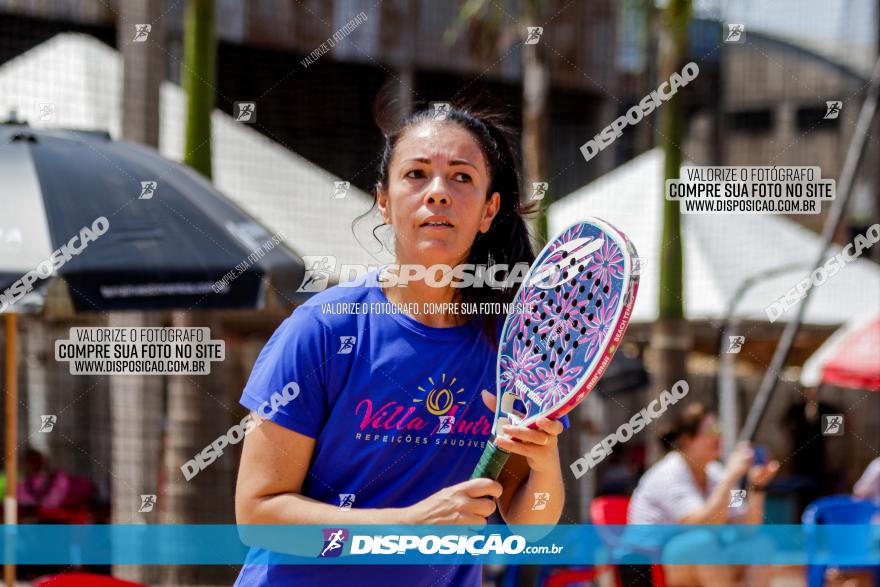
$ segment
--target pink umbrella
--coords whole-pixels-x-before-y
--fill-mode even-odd
[[[862,315],[851,320],[833,334],[805,363],[801,376],[801,383],[807,386],[816,386],[822,383],[849,388],[874,391],[880,391],[880,314],[869,316]]]

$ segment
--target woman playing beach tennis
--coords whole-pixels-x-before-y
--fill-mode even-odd
[[[238,524],[318,524],[332,527],[359,524],[483,524],[496,509],[509,524],[557,524],[565,498],[556,438],[568,421],[540,420],[537,429],[504,427],[511,439],[499,439],[499,447],[513,453],[498,481],[469,478],[490,436],[493,419],[497,345],[504,316],[391,312],[325,313],[323,309],[337,307],[420,307],[455,302],[510,302],[517,284],[508,288],[436,286],[434,279],[410,280],[405,288],[383,271],[370,273],[358,287],[330,287],[296,309],[275,332],[258,357],[240,402],[255,413],[273,395],[295,383],[300,391],[246,437],[235,496]],[[531,263],[534,258],[520,204],[520,176],[508,136],[496,116],[453,107],[441,116],[425,109],[392,126],[381,108],[377,118],[385,137],[374,204],[393,231],[396,263],[423,267]],[[480,586],[482,569],[476,565],[397,566],[289,566],[260,564],[262,549],[252,549],[235,585],[334,585]],[[533,508],[537,493],[547,502]]]

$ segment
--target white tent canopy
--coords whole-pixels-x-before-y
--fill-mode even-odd
[[[720,214],[682,215],[682,234],[684,262],[684,310],[688,320],[717,320],[725,317],[728,305],[743,281],[759,273],[790,265],[802,267],[759,282],[738,302],[737,318],[768,321],[766,308],[808,275],[820,245],[819,236],[784,216],[769,214]],[[634,322],[650,323],[658,319],[658,299],[663,190],[663,153],[655,148],[572,193],[550,206],[548,220],[551,234],[558,233],[571,223],[589,216],[599,217],[613,224],[629,236],[644,261],[639,294],[634,310]],[[880,267],[870,261],[857,259],[813,291],[804,318],[805,324],[830,325],[843,323],[855,314],[874,311],[880,306]],[[797,307],[792,307],[778,319],[783,322],[793,317]],[[830,255],[840,252],[840,247],[833,246]]]
[[[370,208],[371,198],[352,185],[343,199],[334,199],[335,183],[340,179],[219,110],[212,112],[212,156],[214,185],[274,233],[280,232],[288,245],[299,255],[333,255],[341,263],[376,264],[391,261],[371,235],[372,228],[380,223],[375,216],[363,219],[357,226],[358,239],[352,233],[352,222]],[[12,110],[34,127],[60,127],[106,130],[116,139],[121,133],[122,58],[118,52],[92,37],[82,34],[62,33],[0,66],[0,118]],[[179,162],[182,158],[185,108],[185,95],[179,86],[164,81],[160,96],[160,153]],[[55,109],[45,121],[39,119],[39,103],[52,103]]]

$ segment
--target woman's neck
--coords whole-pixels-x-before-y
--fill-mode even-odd
[[[468,322],[467,318],[453,312],[441,310],[443,304],[451,304],[454,298],[454,289],[448,286],[442,287],[431,286],[423,280],[409,280],[406,285],[382,286],[386,296],[390,302],[404,306],[415,305],[419,310],[417,314],[406,312],[412,318],[428,326],[441,328],[457,326]]]

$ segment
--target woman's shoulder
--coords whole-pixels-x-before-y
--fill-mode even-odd
[[[351,304],[369,302],[378,290],[377,270],[375,270],[355,280],[337,284],[315,294],[300,307],[312,308],[321,307],[327,304]]]
[[[376,294],[378,286],[374,272],[355,281],[335,285],[315,294],[304,303],[294,308],[291,314],[285,321],[286,326],[298,329],[308,326],[315,328],[323,326],[333,329],[348,325],[357,320],[358,316],[363,316],[369,314],[371,304],[379,300]]]
[[[645,484],[652,484],[660,487],[664,487],[686,475],[687,467],[685,461],[676,450],[671,450],[647,470],[643,476],[643,480]]]

